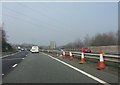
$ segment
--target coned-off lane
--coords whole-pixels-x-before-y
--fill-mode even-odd
[[[66,66],[59,62],[45,55],[40,53],[41,54],[36,54],[38,53],[32,54],[31,53],[27,55],[29,56],[23,60],[18,66],[5,77],[4,76],[3,83],[98,83],[98,82],[78,72],[73,69],[72,69],[67,66]]]

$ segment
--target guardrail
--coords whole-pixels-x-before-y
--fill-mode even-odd
[[[120,58],[120,56],[116,55],[104,54],[104,57],[108,57],[115,58]],[[86,55],[99,56],[99,54],[95,53],[83,53]],[[81,52],[72,52],[76,54],[81,54]]]
[[[118,63],[120,62],[120,56],[119,55],[115,55],[106,54],[102,55],[104,56],[104,60]],[[84,53],[86,58],[99,59],[100,54],[94,53]],[[72,52],[75,57],[80,58],[81,58],[80,55],[81,57],[81,52]],[[51,51],[47,50],[47,52],[56,53],[57,54],[61,54],[63,52],[56,50],[49,50]],[[69,55],[69,51],[66,51],[67,55]]]
[[[119,59],[120,57],[115,55],[114,56],[112,55],[104,55],[103,58],[104,56],[104,60],[114,62],[118,62],[116,63],[120,62]],[[97,54],[85,53],[85,57],[88,58],[99,59],[100,54]],[[72,54],[77,57],[81,56],[81,54],[75,54],[77,53],[73,54],[75,53]]]

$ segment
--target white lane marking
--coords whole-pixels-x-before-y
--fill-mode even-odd
[[[18,53],[19,53],[21,52],[17,52],[15,53],[3,56],[2,57],[2,58],[14,55]]]
[[[13,55],[15,54],[11,54],[11,56]]]
[[[23,57],[22,59],[24,59]]]
[[[12,66],[13,68],[17,66],[19,64],[15,64]]]
[[[1,59],[4,60],[20,60],[25,58],[13,58],[11,59]]]
[[[88,73],[77,68],[73,66],[62,61],[58,59],[53,57],[50,55],[43,53],[43,54],[48,56],[53,59],[58,61],[59,62],[60,62],[65,65],[83,74],[101,83],[106,85],[110,85],[110,84],[92,75]]]

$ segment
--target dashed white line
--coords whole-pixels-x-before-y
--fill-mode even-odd
[[[24,58],[12,58],[10,59],[1,59],[4,60],[20,60]]]
[[[19,64],[15,64],[12,66],[13,68],[17,66]]]
[[[43,53],[43,54],[48,56],[53,59],[69,67],[85,75],[99,82],[100,83],[107,85],[111,85],[110,84],[92,75],[88,73],[77,68],[69,64],[62,61],[58,59],[53,57],[50,55]]]

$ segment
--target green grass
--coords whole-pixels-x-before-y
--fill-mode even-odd
[[[106,66],[107,66],[117,69],[119,68],[119,63],[115,62],[109,61],[104,60]],[[89,63],[98,65],[99,61],[98,59],[89,58],[85,58],[86,62]],[[76,57],[74,58],[78,58],[79,61],[80,59],[80,57]]]
[[[119,63],[114,62],[110,61],[105,61],[107,60],[104,61],[106,66],[113,67],[111,68],[118,69],[119,67]],[[85,58],[86,62],[91,64],[98,65],[99,61],[98,59],[89,58]],[[76,57],[74,58],[78,58],[79,61],[80,59],[80,57]],[[67,56],[69,57],[68,54]],[[48,53],[47,51],[46,53]],[[51,54],[50,52],[49,54]],[[55,56],[56,56],[56,55],[55,54]]]
[[[119,63],[114,62],[110,61],[104,61],[106,66],[109,66],[114,68],[118,68],[119,67]],[[98,59],[94,59],[86,58],[86,61],[90,63],[98,64],[99,62],[99,60]]]

